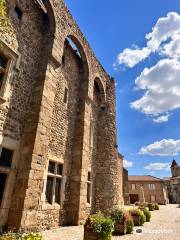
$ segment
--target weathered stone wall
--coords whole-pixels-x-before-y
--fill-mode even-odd
[[[124,203],[125,205],[129,205],[130,204],[129,195],[129,191],[128,176],[128,170],[124,168],[123,169],[123,191]]]
[[[19,157],[13,196],[9,213],[8,226],[12,228],[32,228],[37,227],[44,228],[66,224],[78,224],[85,219],[88,213],[106,209],[122,203],[122,178],[121,163],[117,160],[116,139],[116,121],[115,88],[114,82],[106,73],[95,57],[93,52],[62,0],[52,0],[46,1],[47,14],[44,14],[32,0],[18,0],[18,5],[24,14],[21,20],[14,18],[12,1],[9,2],[10,15],[13,21],[14,33],[12,34],[1,32],[1,37],[14,51],[18,51],[20,56],[19,71],[14,71],[10,84],[11,90],[9,99],[1,107],[1,132],[3,136],[7,136],[11,139],[15,138],[20,140]],[[52,158],[64,163],[63,178],[63,196],[61,206],[49,205],[45,204],[45,184],[47,176],[48,161]],[[87,204],[87,184],[88,170],[92,175],[92,205]],[[78,47],[78,54],[66,40],[68,36]],[[94,94],[95,78],[100,92],[100,99]],[[64,96],[65,86],[68,90],[68,103],[64,103]]]

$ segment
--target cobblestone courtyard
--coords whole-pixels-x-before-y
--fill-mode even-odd
[[[177,205],[169,205],[165,206],[160,206],[160,211],[156,211],[152,212],[152,219],[150,223],[145,223],[145,224],[142,228],[143,233],[140,235],[135,234],[114,237],[111,239],[116,240],[120,239],[123,240],[175,240],[179,240],[180,238],[180,207],[179,209]],[[83,229],[82,225],[77,227],[64,227],[57,229],[43,232],[43,234],[44,240],[83,240]]]

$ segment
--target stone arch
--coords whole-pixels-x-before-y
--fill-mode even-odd
[[[68,40],[70,44],[73,44],[74,46],[71,45],[79,56],[80,56],[83,66],[84,73],[89,79],[89,66],[86,54],[84,50],[83,45],[77,37],[73,34],[68,34],[65,39],[64,42]]]
[[[100,105],[103,105],[106,101],[106,95],[104,86],[102,82],[99,77],[95,77],[93,87],[93,101],[98,98],[98,101]]]
[[[47,10],[43,13],[47,14],[49,23],[50,31],[51,34],[54,35],[56,30],[56,22],[53,7],[52,9],[52,5],[51,0],[47,0],[49,1],[43,1],[44,7],[45,5],[45,10]]]

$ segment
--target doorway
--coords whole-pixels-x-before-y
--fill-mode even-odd
[[[133,204],[134,204],[134,203],[139,201],[139,197],[138,194],[130,194],[130,203]]]

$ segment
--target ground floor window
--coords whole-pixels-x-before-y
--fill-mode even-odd
[[[0,173],[0,207],[2,202],[5,189],[6,182],[7,178],[7,174],[3,173]]]
[[[10,173],[12,162],[13,155],[13,151],[3,147],[0,147],[0,206],[1,206],[3,199],[3,198],[5,191],[6,184],[8,176],[9,172]]]
[[[156,199],[155,195],[151,195],[150,200],[151,198],[151,202],[155,202],[156,200]]]
[[[60,205],[61,203],[61,188],[62,182],[63,168],[63,164],[57,162],[51,161],[49,161],[48,170],[46,186],[46,193],[45,191],[46,198],[46,202],[50,204],[52,204],[56,203]]]

